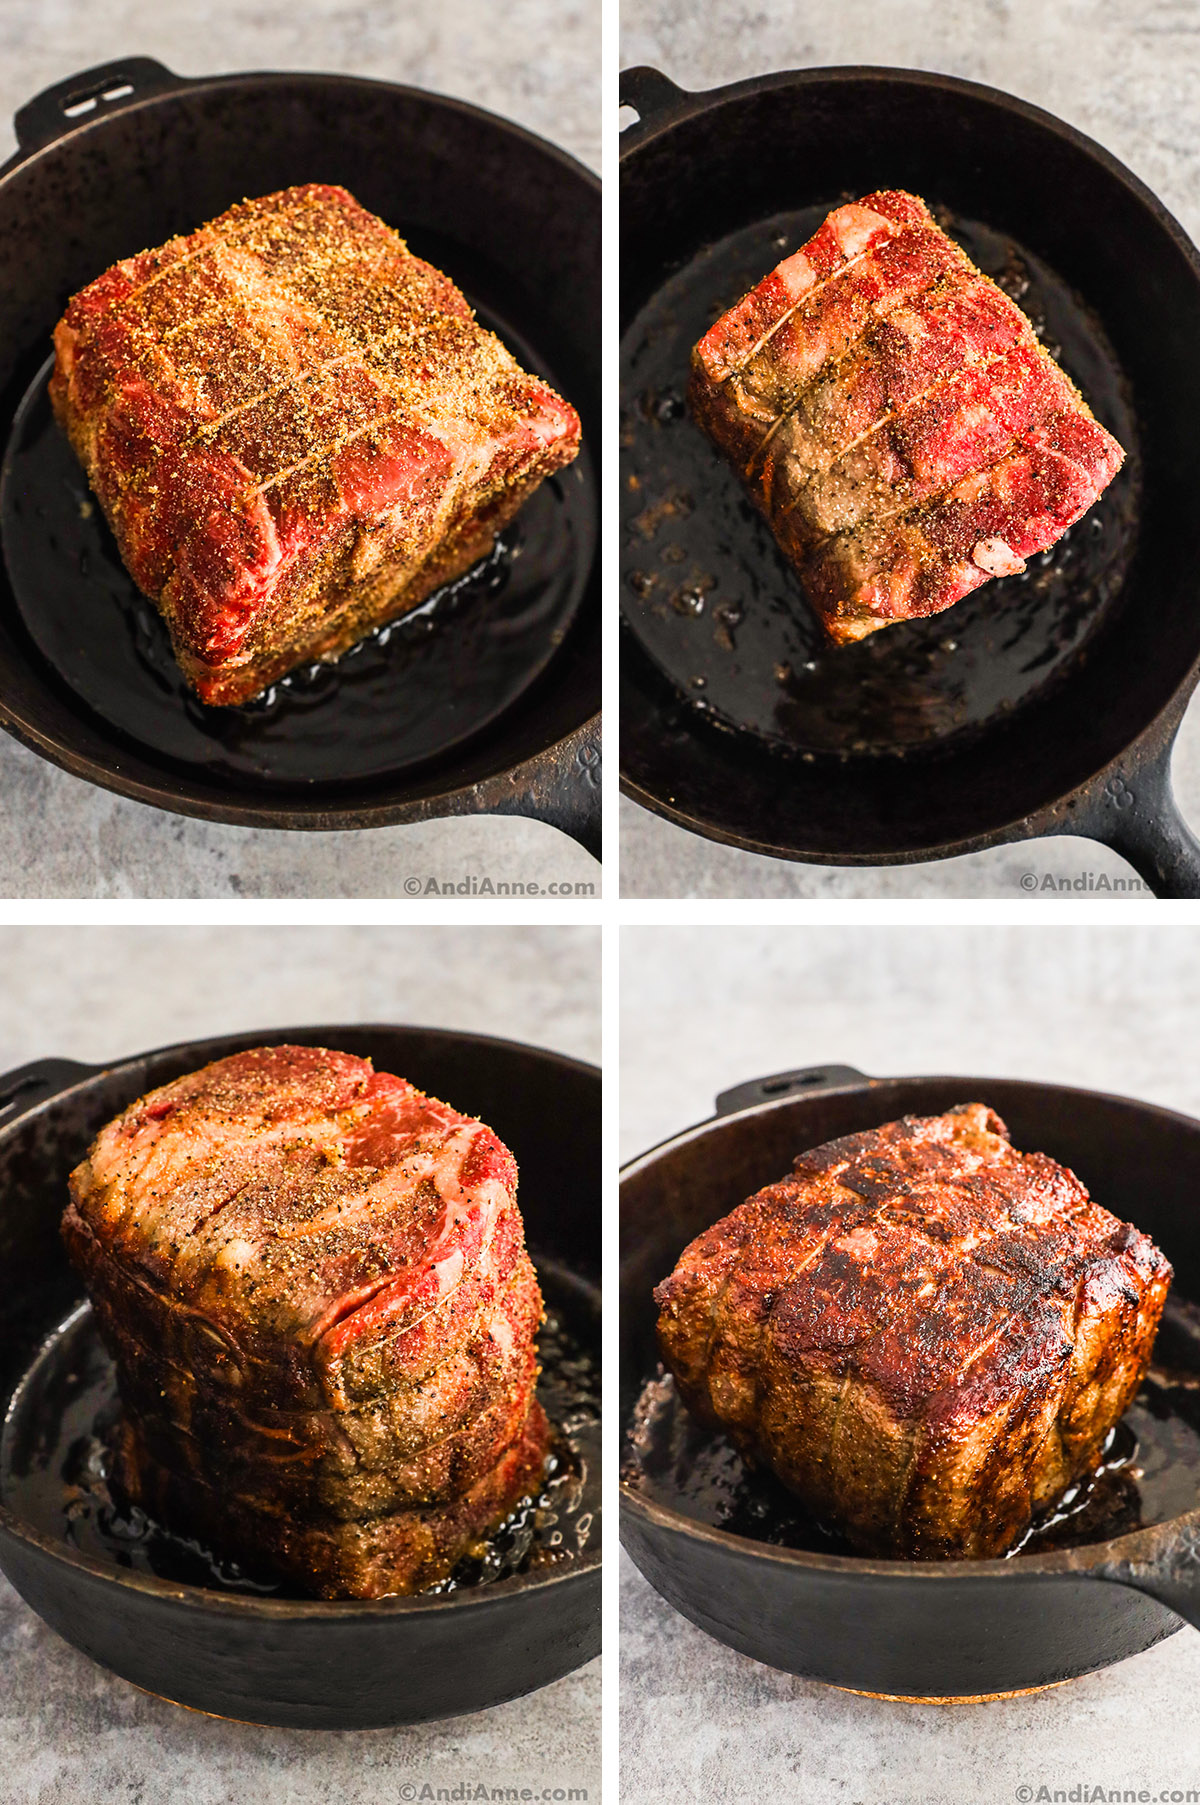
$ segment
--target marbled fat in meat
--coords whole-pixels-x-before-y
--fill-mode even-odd
[[[266,1565],[320,1594],[366,1596],[417,1590],[442,1576],[540,1478],[548,1430],[535,1394],[541,1295],[524,1243],[512,1154],[487,1127],[354,1056],[326,1049],[283,1046],[249,1049],[189,1074],[137,1101],[103,1129],[74,1174],[62,1231],[116,1363],[123,1411],[118,1475],[125,1490],[154,1513],[205,1537],[234,1558]]]
[[[899,621],[942,611],[992,577],[1018,573],[1031,555],[1052,545],[1099,498],[1125,455],[1037,339],[1026,316],[935,223],[922,200],[887,190],[833,211],[812,238],[716,322],[694,350],[690,393],[695,416],[742,478],[803,583],[832,640],[845,644]]]
[[[239,204],[200,230],[115,265],[72,299],[56,331],[51,400],[117,538],[128,571],[166,618],[179,664],[203,701],[214,704],[244,703],[300,662],[335,657],[378,624],[410,608],[489,551],[497,532],[545,476],[577,455],[581,425],[574,411],[478,324],[461,292],[343,189],[310,184]]]

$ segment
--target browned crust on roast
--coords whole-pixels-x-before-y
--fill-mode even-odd
[[[1096,1464],[1109,1430],[1132,1400],[1147,1364],[1172,1269],[1150,1240],[1094,1203],[1075,1174],[1043,1155],[1017,1153],[996,1114],[976,1103],[934,1118],[907,1118],[821,1147],[796,1159],[793,1175],[761,1191],[693,1242],[658,1290],[660,1347],[686,1403],[702,1420],[726,1430],[748,1458],[768,1464],[822,1519],[836,1524],[864,1551],[919,1557],[1001,1554],[1069,1482]]]
[[[126,1419],[121,1423],[114,1470],[115,1483],[126,1496],[162,1520],[187,1525],[194,1534],[222,1546],[244,1547],[318,1596],[370,1598],[423,1590],[444,1578],[503,1521],[522,1497],[539,1491],[549,1444],[549,1425],[536,1398],[530,1403],[523,1428],[499,1461],[463,1495],[449,1503],[407,1509],[347,1522],[311,1514],[301,1519],[283,1507],[251,1507],[189,1477],[184,1480],[156,1462]],[[407,1576],[403,1587],[393,1584],[395,1574]]]
[[[70,1258],[85,1279],[102,1337],[116,1362],[123,1417],[114,1483],[134,1501],[243,1564],[266,1566],[326,1596],[407,1593],[442,1577],[537,1481],[548,1440],[534,1394],[542,1300],[516,1203],[516,1162],[489,1128],[352,1056],[318,1048],[264,1047],[237,1053],[148,1094],[104,1127],[73,1174],[61,1231]]]

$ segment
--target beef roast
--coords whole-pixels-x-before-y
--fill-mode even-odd
[[[51,400],[113,529],[128,571],[165,616],[179,663],[205,703],[243,703],[302,661],[335,657],[377,625],[410,608],[489,551],[499,530],[547,474],[576,456],[580,430],[576,413],[478,324],[461,292],[343,189],[309,184],[234,206],[204,228],[113,266],[72,299],[56,331]]]
[[[902,1119],[799,1155],[791,1176],[759,1192],[691,1244],[657,1292],[661,1352],[688,1407],[704,1422],[724,1429],[749,1461],[767,1464],[817,1515],[865,1552],[912,1558],[1001,1555],[1072,1481],[1097,1465],[1107,1434],[1132,1400],[1147,1365],[1172,1270],[1149,1239],[1093,1202],[1077,1176],[1043,1154],[1014,1151],[1000,1118],[978,1103],[936,1117]]]
[[[375,1596],[418,1589],[441,1577],[541,1478],[548,1428],[534,1394],[541,1295],[524,1243],[513,1157],[488,1128],[352,1055],[285,1045],[238,1053],[150,1093],[105,1127],[72,1177],[63,1233],[116,1364],[123,1411],[116,1478],[133,1500],[244,1561],[259,1562],[324,1595]]]
[[[721,318],[694,349],[691,394],[695,415],[747,484],[835,643],[853,641],[895,622],[942,611],[989,579],[1022,571],[1025,559],[1053,544],[1097,500],[1125,455],[1037,339],[1027,317],[936,224],[922,200],[891,190],[833,210],[813,237]]]

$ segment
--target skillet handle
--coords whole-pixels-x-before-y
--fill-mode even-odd
[[[545,754],[512,773],[512,791],[489,805],[489,813],[522,815],[543,821],[569,835],[597,860],[601,858],[602,755],[598,717],[577,730]]]
[[[1200,898],[1200,843],[1185,822],[1173,795],[1170,771],[1172,743],[1168,744],[1144,763],[1110,773],[1104,785],[1073,815],[1069,831],[1099,840],[1127,859],[1157,897],[1164,898]]]
[[[1142,1560],[1111,1561],[1091,1569],[1092,1577],[1140,1591],[1152,1597],[1194,1627],[1200,1629],[1200,1527],[1181,1524],[1153,1557]]]
[[[48,1058],[22,1066],[0,1077],[0,1127],[5,1127],[36,1106],[93,1073],[95,1069],[81,1063],[63,1059]]]
[[[114,111],[148,96],[185,86],[187,82],[153,58],[132,55],[81,71],[40,92],[17,111],[14,117],[14,128],[21,155],[39,150],[102,112]]]
[[[715,1106],[716,1115],[723,1116],[762,1104],[783,1096],[796,1094],[815,1095],[830,1091],[868,1086],[876,1082],[856,1068],[842,1065],[830,1065],[810,1068],[802,1068],[742,1083],[717,1095]]]
[[[619,101],[621,106],[630,108],[638,114],[638,119],[623,129],[622,142],[625,146],[640,138],[649,127],[667,123],[692,97],[660,71],[650,66],[635,66],[621,71],[619,77]]]

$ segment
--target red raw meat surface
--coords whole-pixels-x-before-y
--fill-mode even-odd
[[[895,622],[940,612],[992,577],[1017,573],[1031,555],[1050,546],[1091,507],[1120,467],[1124,451],[1094,417],[1070,380],[1039,343],[1026,316],[935,223],[923,201],[901,192],[880,192],[833,211],[812,238],[716,322],[695,348],[690,392],[696,417],[742,477],[835,642],[850,642]]]
[[[183,671],[206,703],[243,703],[300,662],[336,656],[373,627],[406,610],[489,551],[496,533],[546,475],[576,456],[579,418],[547,385],[523,371],[495,336],[480,327],[454,282],[409,252],[402,240],[342,189],[309,184],[239,204],[197,232],[116,264],[73,298],[56,331],[51,400],[116,536],[130,575],[163,612]]]
[[[535,1395],[541,1295],[524,1243],[513,1156],[488,1127],[347,1053],[279,1045],[223,1059],[149,1094],[105,1127],[74,1174],[62,1235],[91,1295],[102,1334],[116,1361],[124,1417],[117,1472],[124,1490],[147,1508],[244,1562],[258,1562],[330,1596],[414,1591],[443,1576],[541,1477],[548,1427]]]

